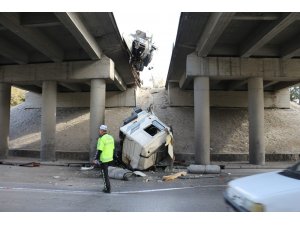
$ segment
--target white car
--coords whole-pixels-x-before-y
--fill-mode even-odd
[[[265,211],[280,211],[291,212],[293,211],[300,212],[300,162],[299,162],[293,166],[281,171],[271,172],[254,175],[236,179],[228,183],[228,186],[224,194],[225,201],[229,207],[229,209],[236,211],[264,212]]]

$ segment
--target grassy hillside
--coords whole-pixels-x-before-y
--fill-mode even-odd
[[[12,87],[11,92],[11,106],[14,106],[19,104],[25,101],[25,95],[26,91],[23,90],[15,87]]]

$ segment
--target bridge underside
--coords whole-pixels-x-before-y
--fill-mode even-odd
[[[194,106],[195,139],[194,146],[196,162],[200,164],[210,164],[210,106],[227,107],[248,107],[249,129],[249,162],[255,164],[265,164],[264,127],[264,107],[289,108],[289,94],[287,88],[300,82],[300,44],[299,40],[300,28],[299,23],[300,13],[270,13],[266,12],[252,13],[237,13],[232,12],[208,13],[182,13],[180,18],[176,41],[173,50],[166,85],[168,89],[170,106]]]
[[[134,71],[129,63],[129,56],[112,13],[81,13],[63,12],[53,13],[49,12],[45,13],[0,13],[0,125],[1,129],[0,138],[0,158],[6,158],[8,153],[9,118],[10,112],[10,94],[11,85],[39,94],[41,98],[42,112],[41,135],[41,160],[52,161],[56,159],[55,150],[55,137],[57,97],[68,93],[72,96],[81,99],[84,93],[91,93],[88,97],[90,110],[90,159],[95,153],[99,125],[105,122],[104,114],[106,103],[106,92],[127,92],[128,88],[134,87],[140,83],[138,74]],[[129,90],[130,98],[135,99],[135,93]],[[112,104],[118,104],[117,100]]]

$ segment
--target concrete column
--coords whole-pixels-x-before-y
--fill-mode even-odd
[[[209,77],[196,77],[194,80],[194,118],[195,124],[194,128],[195,142],[194,140],[195,146],[195,160],[196,164],[206,165],[210,164],[210,114],[209,91]]]
[[[106,88],[106,84],[104,79],[93,79],[91,80],[90,103],[90,155],[90,159],[91,161],[94,157],[96,150],[97,141],[99,136],[99,125],[104,124],[105,118],[105,102]]]
[[[8,154],[8,148],[9,132],[10,112],[10,106],[11,90],[11,86],[10,84],[0,83],[0,159],[2,159],[7,158]]]
[[[57,85],[56,81],[44,81],[43,83],[42,100],[42,104],[41,127],[41,149],[40,156],[42,161],[56,161],[55,144],[56,121],[56,116],[57,94]]]
[[[248,83],[248,106],[249,128],[249,161],[251,164],[264,165],[265,163],[265,157],[264,134],[264,100],[263,83],[263,79],[259,77],[249,78]]]

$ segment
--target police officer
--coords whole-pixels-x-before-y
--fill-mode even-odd
[[[114,148],[115,148],[114,143],[114,139],[111,135],[107,134],[107,126],[105,125],[101,125],[99,131],[100,136],[97,143],[97,151],[93,162],[97,165],[97,161],[100,161],[100,165],[101,171],[103,176],[104,186],[103,192],[108,193],[112,192],[111,191],[110,183],[108,173],[108,167],[113,160]]]

